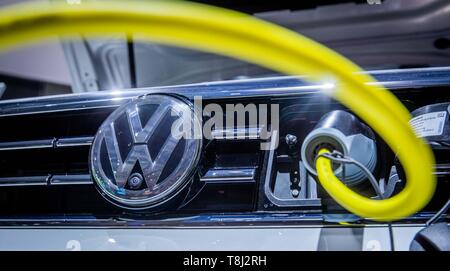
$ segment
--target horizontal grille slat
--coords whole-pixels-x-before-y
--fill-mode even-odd
[[[75,174],[73,175],[54,175],[50,177],[49,182],[50,185],[75,185],[88,184],[92,184],[92,182],[91,178],[89,174]]]
[[[211,183],[255,183],[256,167],[250,167],[248,168],[212,168],[207,171],[205,175],[200,178],[201,181]]]
[[[89,173],[88,161],[90,145],[99,126],[114,108],[103,109],[76,111],[68,111],[19,116],[3,116],[0,120],[0,124],[8,132],[0,135],[0,187],[46,187],[92,184]]]
[[[0,178],[0,187],[5,186],[38,186],[47,185],[48,176],[29,176],[25,177],[4,177]]]
[[[0,151],[13,150],[31,149],[54,148],[68,147],[85,146],[90,146],[92,143],[94,137],[74,137],[72,138],[58,138],[39,140],[18,141],[8,142],[0,142]]]
[[[49,139],[45,140],[33,140],[25,141],[5,142],[0,142],[0,151],[11,150],[32,149],[48,148],[52,148],[53,146],[53,139]]]
[[[92,143],[94,139],[94,137],[92,136],[90,137],[81,137],[65,138],[61,138],[56,140],[55,143],[55,147],[65,147],[84,146],[90,146]]]
[[[51,175],[43,176],[45,175],[39,176],[22,176],[4,177],[0,178],[0,187],[13,186],[35,186],[58,185],[88,185],[93,184],[89,174],[71,174],[69,175]]]

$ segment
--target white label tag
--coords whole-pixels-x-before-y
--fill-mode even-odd
[[[419,137],[434,136],[442,135],[445,122],[447,111],[440,111],[438,112],[428,113],[415,117],[410,120],[410,124],[415,132]]]

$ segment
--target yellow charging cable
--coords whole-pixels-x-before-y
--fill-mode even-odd
[[[320,182],[330,195],[344,207],[360,216],[385,221],[399,219],[412,214],[424,207],[432,197],[435,189],[435,178],[432,174],[434,159],[431,151],[424,141],[416,137],[408,122],[411,116],[405,107],[388,90],[370,83],[376,81],[369,75],[360,73],[361,69],[350,61],[331,50],[301,35],[278,26],[241,13],[205,5],[181,1],[143,2],[112,2],[102,1],[70,5],[63,3],[32,3],[13,6],[0,11],[0,50],[16,47],[20,44],[58,37],[68,37],[79,34],[89,37],[125,33],[134,37],[160,43],[202,50],[233,57],[269,68],[276,71],[293,75],[307,75],[310,82],[335,86],[327,92],[357,114],[379,134],[397,154],[406,172],[407,184],[400,193],[391,198],[383,200],[373,200],[365,198],[351,191],[334,176],[328,160],[324,158],[317,159],[317,167]]]

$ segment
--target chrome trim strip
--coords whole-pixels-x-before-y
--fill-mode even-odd
[[[13,100],[0,101],[0,117],[44,113],[116,107],[138,96],[153,93],[170,93],[183,95],[189,98],[196,96],[201,96],[205,99],[226,99],[252,97],[264,97],[269,96],[273,97],[294,96],[308,94],[319,93],[325,86],[329,88],[329,84],[321,85],[315,85],[304,82],[305,77],[281,76],[279,77],[261,78],[202,83],[185,85],[136,89],[117,91],[50,96],[38,98],[29,98]],[[367,73],[372,75],[378,80],[377,84],[381,84],[393,90],[402,91],[400,89],[437,86],[450,86],[450,67],[423,68],[373,71]]]
[[[89,174],[78,174],[74,175],[52,175],[49,181],[49,185],[80,185],[93,184],[93,183]]]
[[[40,186],[47,185],[48,180],[49,176],[30,176],[28,177],[4,177],[0,178],[0,187],[11,186]]]
[[[322,214],[318,213],[312,213],[298,214],[286,212],[287,213],[268,213],[249,214],[243,215],[239,214],[229,215],[220,214],[212,215],[185,216],[174,218],[167,218],[163,217],[148,219],[143,218],[125,219],[123,217],[109,218],[101,218],[90,216],[74,216],[70,215],[45,217],[0,217],[0,229],[11,228],[18,228],[22,229],[29,228],[68,229],[68,228],[99,229],[103,228],[112,229],[125,227],[128,229],[148,229],[152,228],[169,229],[174,229],[178,228],[187,229],[249,228],[303,228],[320,227],[333,228],[337,227],[342,228],[348,227],[348,225],[342,225],[335,222],[325,221]],[[393,226],[398,227],[408,227],[421,226],[425,225],[426,220],[430,218],[433,214],[420,213],[403,221],[396,222]],[[386,224],[366,221],[361,219],[359,224],[352,224],[351,227],[366,227],[375,228],[387,226]]]
[[[231,169],[225,168],[213,168],[208,170],[204,176],[200,178],[200,181],[211,183],[251,183],[255,182],[255,176],[256,168],[235,168]]]
[[[251,127],[249,128],[242,128],[220,129],[216,129],[211,132],[213,139],[226,140],[233,140],[254,139],[260,139],[261,129],[262,128]]]
[[[434,169],[435,170],[434,174],[438,176],[445,175],[449,175],[450,173],[450,164],[446,163],[447,164],[437,164]]]
[[[54,139],[47,139],[43,140],[34,140],[26,141],[6,142],[0,142],[0,151],[12,150],[31,149],[52,148],[53,148],[53,145]]]
[[[40,140],[21,141],[11,142],[0,142],[0,151],[13,150],[32,149],[55,148],[59,148],[81,146],[91,146],[94,137],[73,137],[71,138],[59,138]]]
[[[89,174],[85,174],[51,175],[50,174],[46,176],[24,176],[0,177],[0,187],[23,186],[36,186],[59,185],[88,185],[93,184]]]
[[[85,216],[85,217],[66,215],[58,218],[58,216],[44,217],[0,217],[0,228],[15,226],[21,224],[21,226],[31,225],[35,227],[75,227],[79,226],[84,227],[93,227],[97,228],[102,227],[114,228],[116,227],[139,228],[186,228],[231,227],[281,227],[292,226],[311,227],[323,222],[323,216],[319,213],[298,214],[292,213],[261,213],[257,214],[253,213],[249,214],[236,213],[232,214],[198,215],[192,216],[167,216],[153,217],[149,219],[145,219],[145,217],[131,217],[99,218],[92,216]],[[12,222],[14,225],[7,225]]]
[[[92,144],[94,137],[92,136],[88,136],[90,137],[79,137],[63,138],[57,139],[55,143],[55,147],[65,147],[84,146],[89,146]]]

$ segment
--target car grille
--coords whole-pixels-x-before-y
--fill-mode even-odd
[[[240,127],[229,130],[214,130],[214,141],[205,141],[197,172],[191,187],[180,205],[164,212],[128,211],[115,206],[103,199],[96,189],[90,177],[88,161],[90,148],[97,130],[104,120],[118,107],[137,96],[149,93],[176,93],[191,99],[197,94],[208,98],[205,103],[214,102],[223,105],[227,103],[280,103],[280,139],[289,133],[297,135],[301,142],[323,114],[331,110],[346,109],[329,98],[319,93],[320,87],[308,85],[296,78],[281,77],[268,79],[226,82],[150,89],[118,93],[101,93],[0,102],[0,126],[3,131],[0,135],[0,223],[35,219],[66,221],[83,218],[93,220],[117,218],[136,220],[145,218],[154,221],[166,216],[185,219],[193,216],[209,214],[208,219],[222,222],[237,214],[248,223],[269,219],[265,214],[270,214],[270,223],[280,220],[299,221],[323,219],[322,212],[330,212],[330,206],[338,206],[315,182],[313,176],[308,175],[301,166],[305,189],[301,191],[299,200],[282,202],[277,200],[279,187],[271,182],[274,176],[286,174],[286,146],[281,139],[279,147],[275,152],[260,151],[259,131],[251,127]],[[373,73],[377,78],[392,89],[394,93],[411,111],[424,105],[449,100],[449,95],[442,92],[450,82],[448,75],[449,69],[432,69],[424,73],[419,70]],[[425,212],[437,210],[448,197],[450,174],[450,147],[442,145],[434,148],[437,163],[434,171],[438,179],[438,190]],[[395,163],[395,156],[378,137],[378,142],[381,149],[379,155],[389,162]],[[378,164],[377,171],[381,176],[390,169]],[[237,136],[233,140],[227,139],[227,134]],[[234,221],[239,221],[239,217],[233,217]]]

